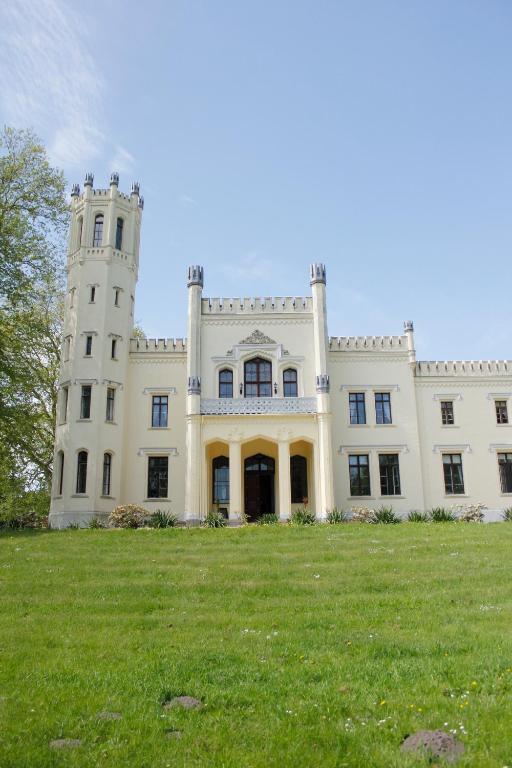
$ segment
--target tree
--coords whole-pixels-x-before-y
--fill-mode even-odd
[[[47,505],[52,469],[53,437],[60,349],[63,291],[63,257],[68,216],[68,208],[64,193],[65,186],[63,174],[50,166],[45,150],[32,132],[6,128],[0,135],[0,466],[0,511],[9,514],[25,506],[27,502]]]

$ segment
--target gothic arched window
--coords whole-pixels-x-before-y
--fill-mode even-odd
[[[219,372],[219,398],[233,398],[233,374],[232,370],[228,369],[224,369]]]
[[[104,218],[103,214],[97,214],[94,221],[93,246],[94,247],[99,247],[102,245],[103,233],[103,228]]]
[[[244,366],[244,383],[245,397],[272,397],[272,367],[270,361],[257,357],[246,362]]]
[[[297,369],[290,368],[283,371],[283,391],[284,397],[298,397],[297,373]]]
[[[124,223],[122,218],[117,218],[116,231],[116,237],[115,246],[116,250],[121,250],[122,246],[123,232],[123,223]]]
[[[88,456],[87,451],[81,451],[78,453],[77,464],[77,471],[76,494],[86,494],[87,468]]]

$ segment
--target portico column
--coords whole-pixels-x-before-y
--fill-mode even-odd
[[[189,291],[188,317],[187,356],[187,377],[188,383],[187,394],[186,439],[187,460],[186,464],[185,493],[185,519],[191,523],[197,523],[201,518],[201,469],[202,461],[201,438],[201,417],[200,413],[201,393],[201,305],[203,281],[203,268],[197,265],[189,267],[187,284]]]
[[[288,520],[291,513],[291,493],[290,470],[290,450],[288,441],[279,441],[278,448],[279,493],[279,517],[281,521]]]
[[[241,445],[239,441],[231,441],[229,444],[229,492],[230,496],[229,511],[229,520],[239,520],[242,508],[241,489]]]

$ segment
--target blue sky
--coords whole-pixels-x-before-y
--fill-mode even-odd
[[[96,186],[106,186],[111,169],[120,170],[122,190],[139,178],[145,199],[141,260],[136,315],[148,335],[184,336],[186,323],[186,266],[196,262],[205,266],[205,296],[302,295],[309,292],[308,263],[321,260],[327,264],[330,335],[401,333],[403,319],[415,320],[417,352],[422,359],[511,358],[512,218],[512,4],[507,0],[420,1],[231,0],[64,2],[60,0],[9,0],[0,6],[0,121],[20,127],[31,126],[44,139],[54,162],[63,167],[70,184],[94,170]]]

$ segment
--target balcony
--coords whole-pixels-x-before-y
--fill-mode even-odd
[[[279,397],[258,397],[253,398],[231,398],[201,399],[201,415],[270,415],[293,414],[312,414],[317,412],[315,397],[289,397],[285,398]]]

